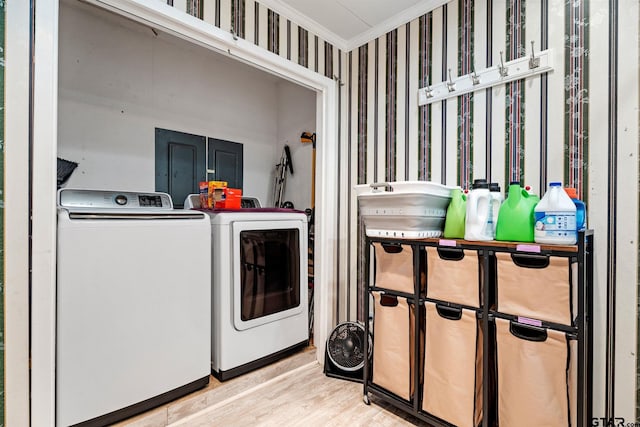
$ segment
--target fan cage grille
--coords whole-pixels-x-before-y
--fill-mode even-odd
[[[354,322],[346,322],[336,326],[329,337],[327,344],[328,355],[332,363],[338,367],[346,371],[355,371],[364,367],[364,328],[361,324]],[[369,353],[371,350],[371,340],[369,340]]]

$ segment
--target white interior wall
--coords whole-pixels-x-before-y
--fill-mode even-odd
[[[151,29],[86,5],[62,2],[60,9],[59,104],[58,156],[80,163],[66,187],[151,191],[155,189],[154,129],[158,127],[242,143],[244,147],[244,194],[257,197],[264,203],[270,198],[272,170],[280,153],[277,142],[296,128],[287,117],[295,117],[295,123],[315,123],[315,93],[284,80],[165,34],[154,34]],[[308,96],[310,109],[299,110],[298,105],[288,105],[300,96]],[[285,117],[281,125],[289,127],[280,132],[279,114]]]
[[[2,240],[4,260],[4,277],[0,277],[0,283],[4,292],[4,330],[3,341],[4,363],[4,425],[30,425],[29,411],[30,401],[30,326],[29,322],[31,289],[29,285],[30,253],[29,192],[24,184],[29,181],[29,112],[30,108],[29,83],[30,54],[29,50],[30,6],[27,2],[6,2],[5,7],[5,37],[4,51],[11,66],[4,68],[4,120],[5,128],[3,144],[5,178],[0,206],[4,219]]]
[[[294,174],[288,174],[286,184],[284,201],[291,201],[296,209],[303,210],[311,207],[312,143],[301,144],[300,139],[302,132],[309,132],[314,133],[316,128],[315,122],[316,100],[315,93],[302,87],[289,84],[279,84],[278,99],[278,156],[280,156],[285,144],[290,147]]]

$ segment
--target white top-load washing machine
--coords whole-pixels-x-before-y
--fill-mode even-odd
[[[56,422],[58,426],[82,425],[106,425],[164,403],[208,384],[210,371],[211,315],[211,223],[209,217],[201,212],[174,209],[169,195],[162,193],[143,193],[62,189],[58,194],[56,389]]]
[[[288,209],[266,208],[204,210],[211,217],[212,235],[212,324],[211,367],[213,375],[223,381],[270,363],[307,345],[309,340],[308,319],[308,230],[307,217],[305,213]],[[190,195],[185,203],[186,208],[199,208],[198,195]]]

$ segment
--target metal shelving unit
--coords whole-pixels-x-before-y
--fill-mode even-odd
[[[496,359],[488,356],[496,351],[494,343],[494,319],[499,318],[518,321],[517,314],[497,312],[496,295],[497,270],[495,253],[532,254],[540,256],[568,258],[570,262],[577,261],[577,309],[571,326],[540,320],[540,328],[557,330],[568,334],[577,340],[577,412],[576,417],[578,426],[587,425],[592,416],[592,333],[591,320],[593,316],[593,230],[587,230],[578,232],[578,244],[570,246],[528,244],[524,245],[510,242],[475,242],[459,240],[425,239],[414,240],[367,237],[366,243],[369,250],[365,250],[366,294],[364,306],[365,312],[369,317],[371,292],[379,291],[392,296],[405,299],[417,308],[414,320],[414,354],[421,357],[413,357],[413,380],[415,385],[412,397],[407,401],[372,382],[372,362],[365,358],[363,381],[363,401],[370,405],[369,395],[374,395],[419,419],[435,426],[451,426],[453,425],[422,410],[422,395],[421,372],[424,355],[420,347],[421,319],[425,317],[424,303],[428,301],[460,308],[469,308],[476,311],[481,324],[483,341],[483,358],[482,362],[483,376],[483,418],[480,424],[484,427],[497,426],[497,396],[491,395],[497,383],[495,365],[490,366]],[[481,259],[483,284],[481,307],[470,307],[429,298],[421,289],[420,276],[427,277],[428,264],[420,261],[420,256],[427,247],[460,249],[476,251]],[[370,277],[372,244],[376,242],[411,247],[413,251],[414,293],[396,291],[375,286],[375,277]],[[370,333],[370,321],[365,323],[365,337]],[[367,339],[365,341],[365,355],[369,352]],[[373,334],[374,349],[376,339]]]

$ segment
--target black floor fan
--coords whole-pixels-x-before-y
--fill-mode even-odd
[[[365,358],[364,352],[365,332],[364,327],[361,323],[355,322],[345,322],[336,326],[328,338],[326,346],[324,371],[327,376],[337,378],[358,382],[363,382],[363,373]],[[368,357],[370,360],[372,348],[371,336],[369,334],[368,341]]]

